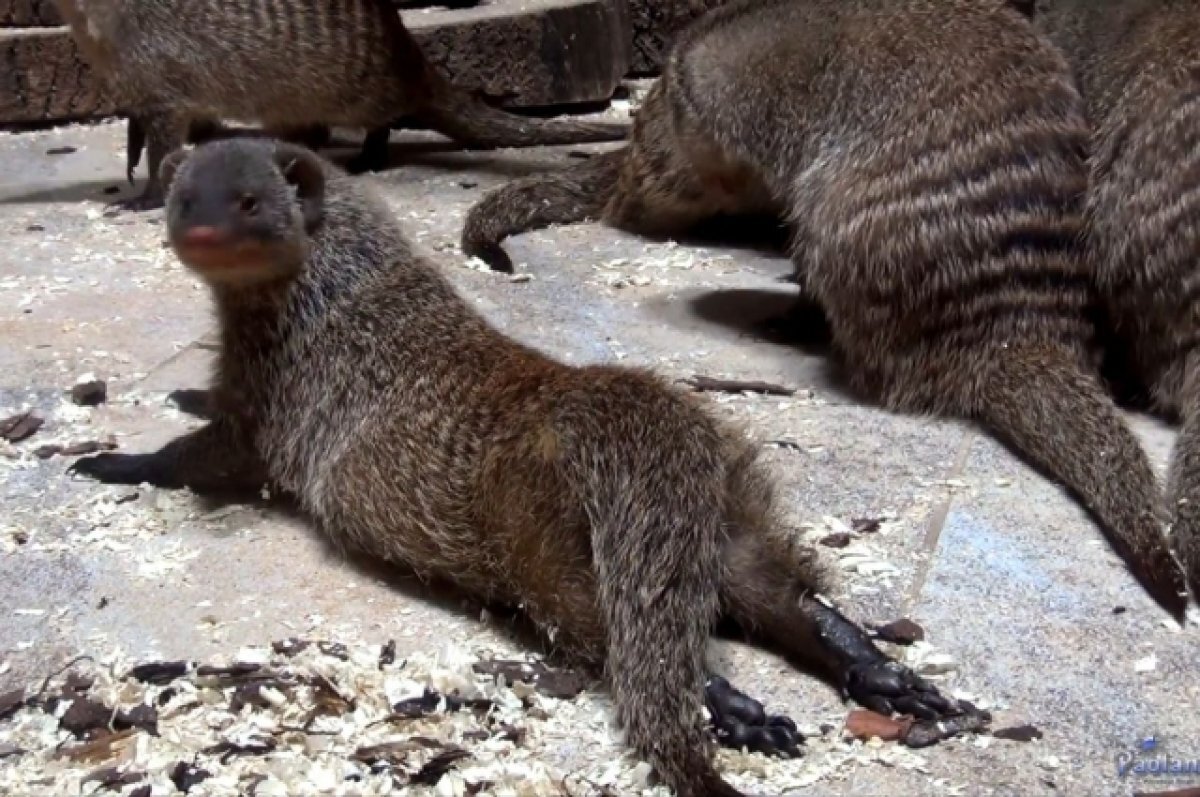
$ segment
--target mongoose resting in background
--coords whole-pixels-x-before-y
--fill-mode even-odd
[[[170,156],[163,165],[169,239],[181,261],[210,284],[223,336],[209,424],[151,454],[79,459],[73,469],[105,481],[201,489],[272,484],[295,499],[335,540],[448,581],[483,600],[521,606],[562,652],[606,672],[629,742],[680,795],[737,795],[714,771],[702,722],[706,640],[723,614],[793,655],[824,667],[855,699],[873,708],[979,728],[984,717],[949,700],[877,649],[864,632],[815,594],[821,583],[811,550],[795,546],[774,523],[770,477],[756,461],[756,448],[650,373],[605,366],[579,368],[562,365],[501,335],[463,301],[433,265],[414,253],[389,210],[350,178],[302,147],[259,139],[228,139]],[[794,738],[792,726],[776,721],[760,728],[759,750]],[[713,718],[734,737],[746,736],[734,717]],[[712,705],[722,706],[727,685],[716,681],[709,690]]]
[[[1183,422],[1171,461],[1168,496],[1174,515],[1172,540],[1187,570],[1193,594],[1200,594],[1200,303],[1197,292],[1200,287],[1200,1],[1186,0],[1038,0],[1034,22],[1065,55],[1074,70],[1092,128],[1090,156],[1091,178],[1086,207],[1088,252],[1124,362],[1123,367],[1156,411]]]
[[[1165,504],[1146,456],[1098,379],[1094,287],[1079,248],[1087,130],[1082,104],[1064,60],[1006,0],[740,0],[709,13],[681,34],[663,75],[636,114],[631,144],[563,171],[516,181],[485,196],[468,214],[462,238],[464,251],[511,269],[499,245],[505,236],[548,224],[596,217],[628,231],[675,234],[714,214],[774,212],[791,220],[798,282],[827,314],[833,342],[854,388],[890,409],[976,419],[1074,492],[1093,513],[1141,583],[1170,614],[1181,618],[1187,607],[1186,578],[1167,545]]]
[[[454,87],[428,61],[388,0],[55,0],[85,58],[102,77],[118,104],[135,118],[147,142],[149,178],[142,195],[122,204],[135,209],[157,207],[163,202],[157,174],[162,157],[183,144],[190,119],[258,121],[273,131],[321,125],[366,128],[367,136],[353,169],[377,169],[386,165],[391,122],[409,115],[463,144],[481,147],[524,146],[621,139],[629,132],[625,125],[525,118],[489,106],[476,95]],[[137,161],[132,151],[136,135],[131,131],[129,164]]]

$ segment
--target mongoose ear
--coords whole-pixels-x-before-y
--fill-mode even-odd
[[[311,231],[320,221],[323,215],[325,184],[325,171],[319,157],[311,151],[302,147],[290,144],[278,144],[275,153],[276,161],[288,183],[295,186],[302,208],[302,213],[306,228]]]
[[[169,190],[179,167],[189,154],[189,151],[183,148],[179,148],[167,155],[160,164],[158,176],[164,196]]]

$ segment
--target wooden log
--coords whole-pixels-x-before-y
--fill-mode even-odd
[[[461,87],[480,90],[510,107],[535,107],[589,103],[608,99],[630,69],[632,32],[626,0],[495,0],[470,8],[404,9],[400,13],[431,61]],[[0,29],[0,125],[77,120],[112,114],[115,110],[93,73],[80,56],[67,28]],[[0,0],[13,6],[31,0]]]
[[[656,74],[661,70],[662,64],[669,51],[674,35],[682,28],[707,11],[724,4],[729,0],[629,0],[633,36],[632,73],[639,76]]]
[[[51,27],[63,24],[62,20],[52,0],[0,0],[0,27]]]

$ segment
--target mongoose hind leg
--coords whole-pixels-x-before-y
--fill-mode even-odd
[[[900,712],[931,723],[954,718],[954,731],[979,730],[989,721],[987,715],[940,694],[936,688],[880,650],[862,628],[839,612],[829,600],[819,595],[810,576],[811,561],[789,554],[786,542],[758,534],[744,532],[730,540],[725,557],[727,579],[722,594],[727,613],[746,630],[768,642],[799,663],[814,666],[833,678],[845,695],[871,710],[887,715]],[[927,733],[934,728],[928,724],[920,732]]]
[[[360,152],[347,164],[347,170],[352,174],[359,174],[382,171],[388,167],[390,160],[388,147],[391,130],[390,126],[382,126],[368,131],[363,141]]]
[[[131,116],[128,143],[130,149],[127,170],[130,177],[138,159],[133,156],[139,138],[144,136],[147,155],[148,178],[142,193],[134,197],[112,203],[113,207],[136,212],[163,207],[165,192],[160,180],[159,169],[166,155],[184,145],[188,132],[188,120],[185,115],[166,109],[141,112],[135,119]]]

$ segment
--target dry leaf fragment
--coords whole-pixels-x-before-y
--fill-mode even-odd
[[[379,658],[379,668],[382,669],[395,663],[396,657],[396,644],[395,640],[389,640],[386,644],[381,647]]]
[[[790,396],[795,395],[796,389],[762,381],[747,381],[716,378],[700,375],[694,375],[689,379],[680,380],[698,392],[723,392],[730,393],[753,392],[767,395]]]
[[[84,744],[62,748],[59,752],[59,756],[73,760],[97,763],[110,759],[117,755],[122,747],[124,742],[132,737],[135,732],[133,728],[129,728]]]
[[[836,548],[845,548],[849,546],[852,540],[851,535],[844,532],[837,532],[828,535],[820,539],[819,543],[827,547]]]
[[[107,386],[104,380],[92,380],[74,385],[69,392],[72,402],[82,406],[97,406],[107,400]]]
[[[132,770],[122,770],[118,765],[94,770],[82,779],[81,786],[94,783],[102,789],[120,790],[120,787],[137,783],[145,778],[145,773]]]
[[[851,521],[852,528],[856,533],[865,534],[878,532],[881,526],[882,519],[878,518],[856,518]]]
[[[476,662],[472,669],[477,673],[496,677],[503,676],[509,684],[517,682],[529,683],[540,693],[556,699],[574,699],[586,686],[586,679],[580,674],[570,670],[552,670],[541,662],[528,662],[495,659],[487,661]]]

